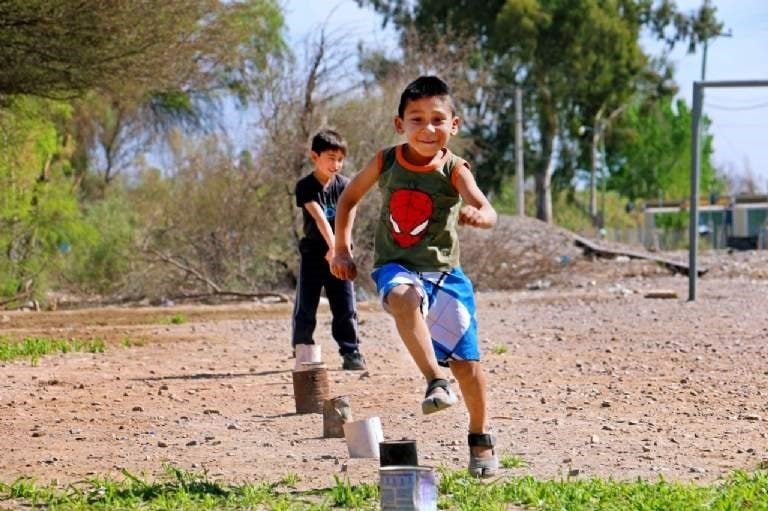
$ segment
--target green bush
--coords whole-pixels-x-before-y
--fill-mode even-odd
[[[20,96],[9,100],[0,113],[0,255],[0,301],[15,302],[40,296],[45,290],[51,274],[60,267],[73,240],[88,237],[91,231],[81,212],[71,176],[69,161],[69,148],[65,146],[59,125],[70,115],[70,108],[63,103]]]

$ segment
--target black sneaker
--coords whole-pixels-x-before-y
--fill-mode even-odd
[[[342,370],[365,370],[366,368],[365,360],[361,353],[357,351],[354,352],[343,354],[343,359]]]

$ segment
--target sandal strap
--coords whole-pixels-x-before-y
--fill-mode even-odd
[[[428,385],[425,393],[425,397],[429,396],[436,388],[444,388],[448,393],[449,389],[449,384],[447,380],[442,378],[436,378],[431,380]]]
[[[491,434],[484,433],[480,434],[476,433],[468,433],[468,445],[471,447],[486,447],[495,448],[495,436]]]

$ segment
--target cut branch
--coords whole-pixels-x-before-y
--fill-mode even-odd
[[[175,259],[171,256],[163,253],[155,249],[150,248],[149,251],[160,259],[160,260],[188,273],[211,288],[217,293],[221,293],[221,288],[214,282],[208,278],[196,269]]]

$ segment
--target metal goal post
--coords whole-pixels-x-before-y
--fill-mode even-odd
[[[743,80],[739,81],[694,81],[693,86],[692,137],[691,178],[689,224],[689,294],[688,301],[695,301],[696,296],[697,268],[698,220],[700,194],[699,189],[700,163],[700,121],[703,103],[703,92],[705,88],[745,88],[768,87],[768,80]]]

